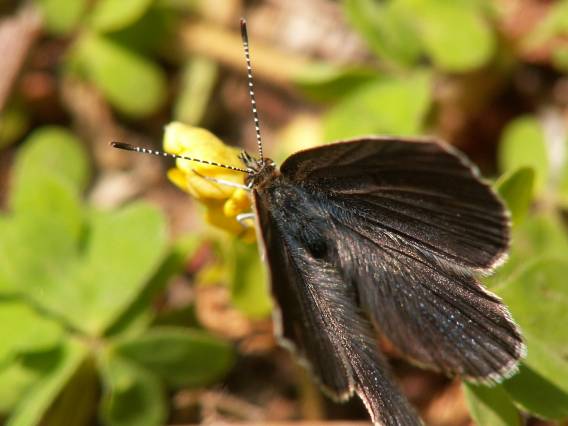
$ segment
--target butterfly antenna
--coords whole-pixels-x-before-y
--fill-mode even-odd
[[[224,168],[230,170],[237,171],[245,173],[249,173],[249,170],[244,169],[211,161],[203,160],[189,157],[146,148],[119,142],[111,142],[111,146],[115,148],[147,154],[153,154],[153,155],[186,160],[200,163]]]
[[[240,23],[242,40],[243,44],[247,68],[247,76],[249,92],[251,103],[256,135],[259,156],[261,161],[263,159],[263,150],[260,129],[259,117],[256,106],[256,101],[254,91],[254,87],[251,62],[250,57],[248,37],[246,20],[241,17]]]

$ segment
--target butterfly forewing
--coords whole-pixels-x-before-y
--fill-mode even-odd
[[[503,205],[487,185],[479,180],[476,170],[462,157],[446,146],[434,142],[412,141],[384,138],[369,138],[324,146],[296,153],[287,159],[281,168],[282,174],[294,182],[312,186],[335,195],[353,206],[352,210],[358,217],[376,222],[378,226],[439,257],[460,266],[482,270],[489,270],[501,261],[507,249],[509,238],[508,216]]]

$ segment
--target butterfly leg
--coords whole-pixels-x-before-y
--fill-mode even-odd
[[[255,214],[253,213],[241,213],[236,216],[236,220],[243,226],[243,228],[247,229],[252,226],[251,225],[246,223],[246,221],[253,220],[255,219]]]
[[[246,190],[247,191],[251,191],[251,187],[237,183],[221,179],[214,178],[206,176],[203,175],[196,171],[192,169],[192,172],[198,176],[208,181],[222,185]]]

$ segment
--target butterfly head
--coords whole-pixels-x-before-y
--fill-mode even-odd
[[[276,169],[276,165],[273,160],[266,158],[255,158],[243,150],[239,156],[239,157],[246,167],[247,171],[247,176],[245,179],[246,184],[252,187],[259,184],[275,173]]]

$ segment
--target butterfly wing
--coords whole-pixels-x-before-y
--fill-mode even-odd
[[[275,310],[277,333],[283,340],[284,346],[291,347],[305,360],[326,393],[338,400],[348,399],[355,392],[362,399],[376,424],[385,425],[418,426],[421,422],[404,397],[392,382],[385,361],[378,352],[373,338],[371,325],[361,314],[356,305],[354,288],[346,284],[337,267],[322,258],[327,250],[324,222],[316,209],[293,188],[278,184],[272,188],[254,192],[255,207],[266,258],[270,270],[272,290],[277,306]]]
[[[289,157],[281,167],[282,174],[301,185],[309,183],[334,194],[349,202],[357,203],[356,207],[369,213],[384,228],[443,259],[468,269],[489,270],[503,261],[508,246],[509,236],[508,215],[502,203],[485,183],[480,180],[477,170],[462,156],[448,146],[435,142],[404,140],[384,138],[369,138],[319,147],[299,152]]]
[[[480,180],[476,170],[460,155],[439,143],[370,138],[320,147],[294,154],[281,167],[282,176],[305,189],[311,201],[329,214],[327,240],[331,248],[324,258],[331,264],[337,265],[344,280],[356,288],[358,305],[370,314],[382,332],[406,355],[421,364],[473,380],[494,382],[513,373],[525,350],[519,330],[498,297],[484,289],[475,277],[475,273],[488,271],[504,259],[509,239],[509,227],[506,209],[487,185]]]

